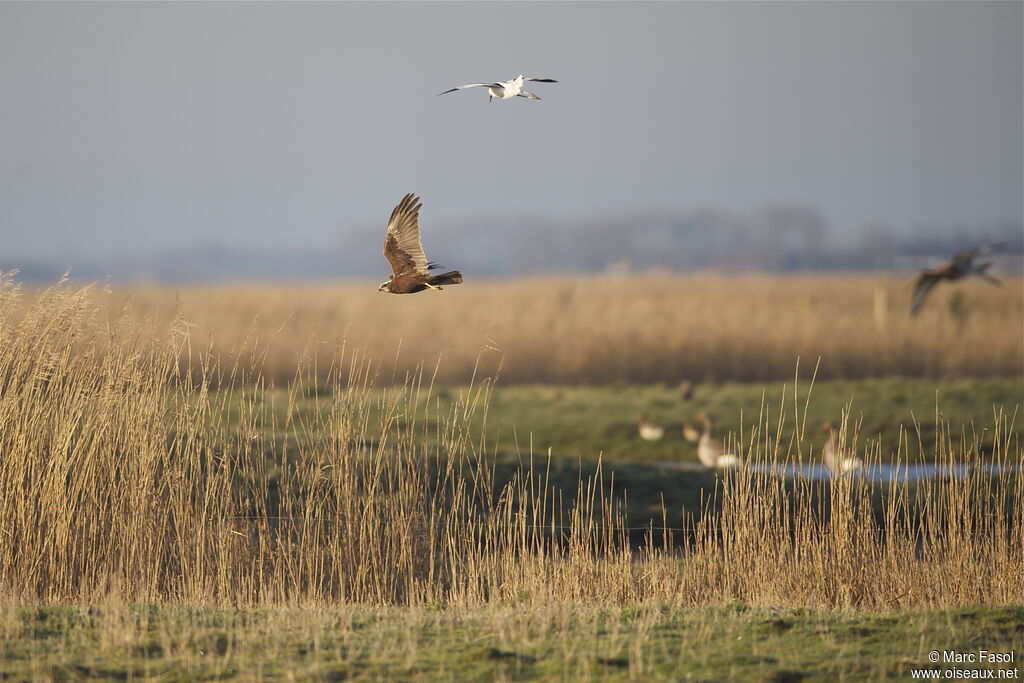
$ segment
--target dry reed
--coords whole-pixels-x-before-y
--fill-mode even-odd
[[[325,367],[303,364],[279,407],[258,372],[267,348],[254,336],[237,344],[232,367],[219,364],[222,357],[195,343],[182,315],[140,323],[132,311],[110,323],[93,290],[63,283],[24,301],[20,291],[5,281],[0,297],[0,590],[9,596],[43,601],[164,600],[203,604],[321,604],[478,605],[502,601],[539,605],[577,601],[628,604],[713,604],[737,600],[764,605],[875,608],[1019,603],[1024,600],[1021,477],[974,472],[965,479],[939,478],[912,488],[893,486],[880,515],[872,502],[876,488],[861,478],[794,482],[745,470],[721,478],[717,504],[686,517],[696,532],[683,542],[656,528],[639,548],[630,543],[621,500],[612,494],[614,473],[599,469],[568,492],[551,488],[542,458],[506,485],[495,486],[486,431],[472,432],[469,416],[486,410],[492,382],[475,380],[447,409],[422,398],[433,390],[421,372],[383,393],[371,392],[374,362],[342,346]],[[773,428],[765,415],[743,440],[747,460],[770,461],[802,457],[799,418],[792,429],[781,415]],[[1021,465],[1021,448],[999,416],[992,461]],[[978,444],[940,438],[940,460],[970,460]],[[311,413],[297,410],[299,398],[314,378],[331,386]],[[370,402],[379,401],[379,440],[367,439]],[[665,527],[678,524],[676,512],[665,511]]]
[[[424,360],[430,367],[443,357],[437,378],[443,384],[466,384],[476,369],[481,347],[493,348],[480,369],[491,375],[501,361],[503,382],[590,384],[614,382],[764,381],[789,379],[796,359],[821,359],[819,379],[851,379],[886,376],[959,377],[1020,375],[1024,370],[1024,282],[1009,276],[1001,289],[978,281],[939,286],[918,318],[910,318],[908,281],[888,275],[644,275],[631,276],[549,277],[477,281],[436,293],[402,296],[380,294],[372,283],[273,286],[265,285],[135,289],[116,293],[115,300],[131,299],[136,315],[172,320],[179,304],[189,311],[194,340],[216,339],[215,352],[227,354],[249,336],[274,340],[261,366],[262,376],[282,384],[294,378],[298,358],[314,339],[319,368],[329,368],[335,339],[343,336],[352,348],[373,349],[382,357],[402,347],[393,365],[389,358],[379,381],[389,381],[394,367],[398,383]],[[962,305],[950,309],[953,296]]]

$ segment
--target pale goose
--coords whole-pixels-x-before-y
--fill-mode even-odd
[[[646,441],[659,441],[663,436],[665,431],[663,427],[652,422],[651,422],[646,415],[642,416],[638,427],[638,431],[641,438]]]
[[[701,431],[692,424],[684,421],[682,427],[682,433],[685,440],[695,443],[698,442],[701,436]]]
[[[710,468],[727,468],[739,466],[741,462],[737,455],[725,452],[723,441],[712,436],[713,426],[713,418],[705,413],[701,413],[698,417],[703,421],[704,431],[699,437],[697,451],[701,463]]]
[[[836,432],[833,423],[828,422],[821,424],[821,430],[828,433],[828,437],[822,449],[822,458],[825,465],[833,475],[844,475],[857,470],[863,466],[862,460],[846,452],[839,446]]]

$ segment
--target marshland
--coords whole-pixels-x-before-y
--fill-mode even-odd
[[[799,298],[792,278],[759,277],[756,287],[775,308],[806,322],[767,332],[761,369],[730,377],[728,357],[756,348],[754,311],[696,304],[676,314],[716,337],[682,359],[624,348],[652,349],[672,325],[646,316],[637,291],[699,291],[705,277],[658,277],[629,285],[597,276],[570,282],[486,281],[471,298],[433,299],[421,314],[441,336],[410,334],[367,312],[373,289],[358,283],[281,290],[250,318],[258,288],[129,291],[67,281],[29,290],[7,275],[1,294],[0,492],[3,672],[16,678],[143,677],[391,677],[718,678],[772,678],[794,671],[815,678],[903,676],[907,661],[924,661],[929,637],[966,648],[981,636],[990,647],[1012,647],[1022,615],[1020,376],[1021,287],[964,290],[978,304],[963,328],[942,305],[910,323],[899,309],[879,320],[872,300],[897,283],[868,276],[799,278],[846,302],[849,330],[865,328],[886,354],[934,358],[912,377],[886,377],[812,316],[815,304]],[[778,476],[755,466],[820,462],[824,420],[837,423],[840,440],[866,463],[970,465],[964,474],[885,482],[862,476]],[[705,410],[717,414],[722,437],[747,465],[724,472],[701,468],[681,426]],[[567,287],[580,299],[571,322],[557,329],[508,312],[500,293],[528,292],[538,316],[562,307]],[[588,360],[542,384],[533,373],[549,362],[531,341],[543,336],[552,349],[570,346]],[[722,300],[744,301],[753,283],[713,280]],[[485,338],[476,351],[444,345],[446,328]],[[665,425],[665,436],[650,444],[636,434],[641,413]],[[945,359],[970,356],[986,366],[976,374],[943,370]],[[668,368],[664,382],[643,384],[641,374],[660,361]],[[792,349],[788,380],[782,368],[786,332]],[[582,326],[610,331],[600,336],[579,335]],[[703,361],[719,375],[693,376]]]
[[[1024,156],[1024,2],[381,2],[81,3],[0,2],[0,679],[15,681],[844,681],[1019,677],[1024,616]]]

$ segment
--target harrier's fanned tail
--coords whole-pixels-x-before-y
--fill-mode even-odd
[[[445,273],[428,278],[427,282],[431,285],[435,286],[461,284],[463,281],[461,273],[458,271],[450,271]]]

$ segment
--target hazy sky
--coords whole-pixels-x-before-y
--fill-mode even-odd
[[[745,212],[775,201],[819,206],[835,230],[850,233],[875,223],[899,227],[1021,221],[1024,171],[1024,2],[585,3],[1,3],[0,8],[0,233],[7,256],[70,259],[100,254],[146,255],[168,247],[207,243],[343,248],[346,232],[382,229],[392,208],[406,191],[423,195],[424,223],[473,217],[527,215],[570,220],[643,210],[687,211],[710,206]],[[532,84],[542,101],[489,102],[481,89],[434,96],[462,83],[508,79],[519,73],[559,79],[559,84]]]

